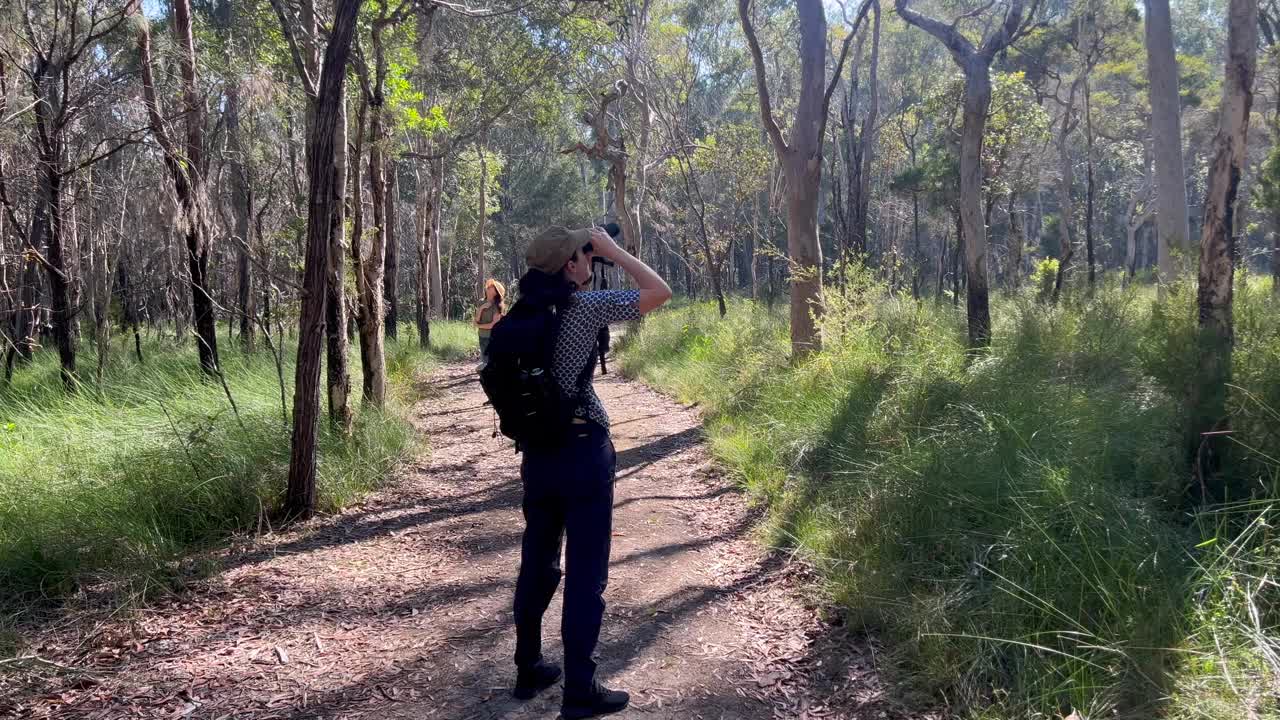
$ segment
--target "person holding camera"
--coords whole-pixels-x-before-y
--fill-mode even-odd
[[[609,432],[609,417],[591,385],[599,333],[613,323],[635,320],[667,302],[672,294],[668,285],[655,271],[620,247],[605,230],[552,227],[534,238],[526,254],[528,270],[520,281],[521,296],[540,297],[556,308],[558,327],[551,357],[551,373],[563,394],[578,399],[565,442],[524,448],[521,472],[524,493],[522,507],[526,522],[514,604],[517,678],[514,695],[525,700],[556,683],[562,670],[542,658],[541,647],[542,618],[561,580],[561,543],[565,543],[565,592],[561,628],[565,658],[562,718],[576,720],[616,712],[628,705],[628,693],[610,690],[597,682],[594,655],[602,623],[610,551],[616,454]],[[589,291],[596,258],[615,263],[633,279],[638,289]]]

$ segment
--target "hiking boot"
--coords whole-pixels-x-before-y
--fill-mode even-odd
[[[566,694],[561,711],[562,720],[579,720],[618,712],[627,707],[630,698],[627,692],[610,690],[596,681],[586,696],[580,696],[576,697]]]
[[[532,699],[540,692],[555,684],[563,673],[559,666],[540,660],[538,663],[528,668],[519,669],[515,686],[512,695],[518,699],[525,700]]]

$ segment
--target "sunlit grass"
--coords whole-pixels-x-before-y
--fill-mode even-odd
[[[282,411],[280,374],[268,349],[247,356],[230,343],[222,349],[222,365],[235,410],[220,383],[201,376],[194,350],[157,340],[144,345],[145,364],[137,361],[130,346],[119,345],[100,385],[89,379],[72,395],[61,389],[55,353],[41,351],[31,365],[18,368],[11,386],[0,390],[0,604],[62,596],[87,583],[117,584],[124,588],[166,583],[178,558],[233,531],[253,529],[270,520],[282,495],[288,460],[290,432],[283,410],[292,411],[293,347],[286,344],[283,367],[285,406]],[[406,418],[407,404],[415,399],[413,382],[441,360],[464,357],[475,348],[463,323],[435,323],[432,351],[421,351],[413,334],[387,345],[390,399],[385,412],[359,407],[359,353],[354,347],[350,361],[357,417],[350,438],[320,422],[318,479],[320,510],[336,511],[380,483],[417,442]],[[92,347],[85,347],[82,362],[92,362]]]
[[[848,622],[875,628],[894,642],[885,663],[897,688],[981,717],[1057,717],[1075,709],[1087,716],[1244,718],[1246,707],[1275,714],[1278,556],[1268,530],[1274,511],[1262,503],[1198,510],[1180,441],[1194,334],[1194,292],[1182,291],[1158,306],[1149,288],[1104,287],[1092,301],[1073,296],[1054,309],[1027,297],[997,299],[995,338],[989,353],[967,354],[963,315],[949,304],[891,296],[863,275],[846,290],[828,289],[823,352],[792,365],[784,315],[741,301],[723,322],[710,303],[656,314],[622,348],[622,369],[705,409],[713,452],[771,511],[771,542],[797,549],[823,571],[831,597],[846,609]],[[1238,345],[1232,410],[1238,448],[1228,471],[1258,497],[1275,497],[1280,396],[1280,304],[1260,285],[1244,281],[1237,295]]]

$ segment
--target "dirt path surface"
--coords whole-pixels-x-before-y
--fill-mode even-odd
[[[449,366],[433,375],[427,398],[415,408],[415,424],[432,445],[431,455],[360,506],[292,532],[266,535],[221,557],[225,569],[181,596],[111,622],[51,632],[37,644],[40,657],[66,667],[43,666],[45,674],[0,704],[0,716],[87,718],[334,718],[549,719],[558,716],[559,686],[524,704],[511,699],[513,634],[510,608],[522,529],[517,459],[504,437],[494,438],[492,420],[470,366]],[[751,536],[757,519],[729,480],[718,475],[704,449],[698,415],[637,383],[611,375],[597,379],[597,388],[611,415],[619,460],[611,573],[599,659],[604,682],[633,692],[633,707],[618,716],[668,719],[877,718],[906,716],[882,691],[874,665],[875,650],[868,641],[824,624],[801,600],[809,579],[781,554],[765,554]],[[559,660],[559,593],[546,623],[546,656]]]

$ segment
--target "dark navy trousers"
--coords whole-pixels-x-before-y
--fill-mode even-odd
[[[523,509],[526,525],[523,537],[521,564],[515,593],[514,615],[517,631],[515,664],[522,669],[540,661],[542,618],[561,580],[561,544],[565,545],[565,586],[561,630],[565,656],[565,696],[585,695],[594,680],[596,665],[593,655],[599,637],[605,604],[602,596],[607,584],[612,527],[613,490],[617,456],[607,429],[593,422],[572,425],[569,441],[554,449],[525,450],[522,461]]]

